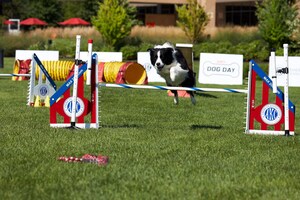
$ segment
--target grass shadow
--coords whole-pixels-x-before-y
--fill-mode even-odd
[[[140,125],[132,124],[121,124],[119,125],[100,125],[101,128],[141,128],[141,126]]]
[[[196,92],[195,95],[207,98],[219,98],[217,96],[206,93],[202,93]]]
[[[194,130],[199,129],[213,129],[217,130],[223,128],[222,126],[216,125],[191,125],[190,129]]]

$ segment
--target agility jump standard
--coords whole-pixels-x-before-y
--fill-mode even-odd
[[[286,135],[284,136],[294,135],[295,115],[295,105],[289,100],[288,95],[288,57],[287,53],[288,45],[285,43],[284,48],[285,66],[277,70],[275,66],[276,73],[281,73],[285,74],[286,78],[286,83],[284,87],[284,93],[277,87],[276,80],[276,76],[272,77],[273,81],[267,75],[253,60],[250,61],[249,66],[248,93],[247,103],[246,126],[245,133],[250,134],[277,135]],[[261,104],[256,105],[256,78],[258,75],[262,80],[262,91]],[[276,96],[275,99],[275,103],[269,100],[269,94],[271,89]],[[275,53],[271,51],[271,64],[275,64]],[[284,131],[281,129],[284,124]]]
[[[30,72],[30,76],[28,94],[28,100],[27,105],[32,106],[35,104],[40,104],[39,100],[44,100],[44,104],[47,99],[48,103],[49,103],[50,96],[52,96],[55,92],[57,88],[56,84],[55,83],[42,63],[36,54],[34,52],[32,60],[32,66]],[[38,82],[39,83],[35,84],[36,74],[35,76],[36,69],[36,65],[38,65],[40,69],[39,74]],[[44,83],[43,81],[43,75],[45,75],[46,79]],[[34,97],[36,97],[35,101]]]
[[[32,65],[30,70],[30,74],[14,74],[16,73],[8,74],[0,74],[0,77],[29,77],[29,84],[28,88],[27,105],[30,106],[34,106],[34,104],[38,102],[40,105],[40,100],[44,100],[44,104],[47,98],[50,98],[51,95],[53,95],[56,89],[56,85],[52,78],[36,54],[34,53],[32,57]],[[35,84],[35,80],[36,78],[35,74],[36,70],[36,64],[39,66],[40,70],[38,84]],[[42,76],[45,75],[46,79],[46,83],[43,83]],[[36,101],[35,102],[34,97],[36,97]]]
[[[89,50],[89,57],[91,57],[89,64],[81,61],[79,57],[80,45],[80,35],[77,35],[76,40],[76,50],[75,69],[74,74],[70,76],[68,80],[51,96],[50,101],[50,127],[63,128],[70,128],[74,129],[81,128],[98,128],[98,87],[97,89],[98,76],[94,73],[98,71],[97,66],[98,61],[97,58],[97,54],[92,55],[92,40],[88,40]],[[83,74],[90,69],[91,71],[89,79],[90,89],[90,98],[84,96],[84,79]],[[90,113],[90,123],[85,119]],[[73,86],[73,93],[71,97],[71,86]],[[59,121],[59,117],[63,118],[61,122]]]

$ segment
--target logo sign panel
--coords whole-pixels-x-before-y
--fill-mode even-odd
[[[198,79],[199,83],[209,84],[232,85],[243,85],[243,55],[231,54],[224,54],[204,53],[200,53],[200,58],[199,77]]]
[[[300,80],[299,82],[300,76],[300,57],[296,57],[290,56],[288,57],[288,61],[289,75],[288,73],[289,79],[289,86],[292,87],[300,87]],[[276,60],[275,61],[277,70],[282,68],[285,67],[285,61],[283,56],[276,56]],[[283,74],[277,73],[277,86],[285,86],[285,74]],[[273,77],[275,75],[275,71],[274,67],[269,64],[269,77]],[[269,59],[269,63],[270,61],[272,59]]]
[[[49,93],[49,86],[46,84],[41,84],[40,86],[39,84],[38,92],[39,96],[47,96]]]
[[[275,104],[266,104],[262,109],[260,114],[262,121],[269,125],[274,125],[278,123],[281,120],[282,116],[282,112],[280,108]]]
[[[145,69],[147,74],[148,80],[148,82],[165,82],[165,80],[159,75],[157,73],[156,69],[152,66],[150,58],[150,53],[148,52],[138,52],[137,57],[137,62],[142,65]]]
[[[70,97],[66,99],[63,105],[63,109],[66,115],[70,117],[72,117],[72,102],[73,98],[71,97]],[[76,112],[75,116],[78,117],[82,115],[84,111],[85,107],[84,102],[78,97],[77,96],[76,107]]]

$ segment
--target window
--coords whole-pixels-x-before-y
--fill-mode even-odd
[[[257,7],[251,6],[226,6],[226,24],[238,25],[245,26],[253,26],[257,25],[258,21],[256,15],[255,16],[256,8]]]

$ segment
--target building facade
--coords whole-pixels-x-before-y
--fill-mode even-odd
[[[220,27],[229,25],[252,26],[257,25],[257,18],[255,14],[256,10],[256,5],[257,0],[198,0],[198,3],[202,5],[210,17],[210,21],[207,27]],[[137,7],[137,15],[138,19],[142,21],[145,25],[150,26],[175,26],[176,24],[177,15],[175,5],[182,5],[187,4],[187,0],[129,0],[130,4]]]

